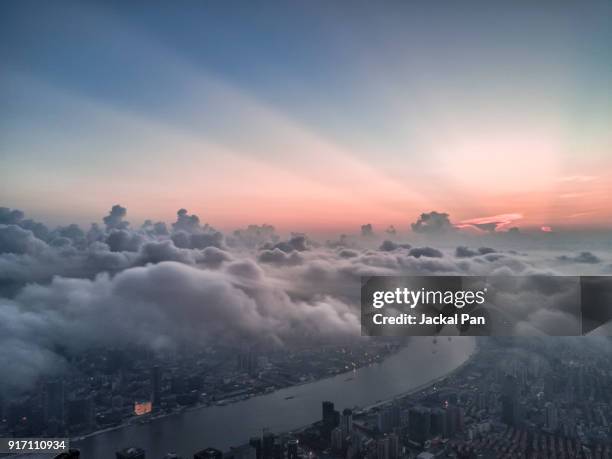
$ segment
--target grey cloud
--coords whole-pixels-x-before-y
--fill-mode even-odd
[[[414,248],[409,251],[409,255],[417,258],[422,257],[440,258],[443,257],[443,253],[439,250],[435,249],[431,247],[421,247],[417,248]]]
[[[390,240],[384,240],[380,247],[379,246],[379,250],[384,251],[392,251],[400,249],[410,249],[411,245],[406,243],[402,244],[403,243],[396,243]]]
[[[150,220],[146,220],[143,224],[141,228],[143,232],[152,236],[164,236],[169,234],[167,227],[165,222],[155,222],[155,223]]]
[[[24,213],[20,210],[16,209],[12,209],[5,207],[0,207],[0,224],[9,225],[16,225],[21,222],[24,217]]]
[[[289,266],[293,265],[297,265],[303,262],[302,258],[297,251],[292,251],[288,253],[279,249],[280,248],[275,248],[272,250],[263,250],[258,256],[258,261],[271,264]]]
[[[127,209],[118,204],[113,206],[112,206],[111,210],[108,215],[103,218],[103,222],[108,230],[117,229],[127,229],[129,226],[129,222],[123,220],[127,214]]]
[[[583,263],[594,264],[601,263],[601,259],[592,253],[587,251],[584,251],[579,254],[575,256],[569,256],[563,255],[556,258],[559,260],[565,262]]]
[[[284,241],[274,244],[265,244],[263,247],[264,250],[271,250],[278,249],[286,253],[289,253],[293,251],[303,252],[309,249],[310,242],[305,235],[301,234],[294,234],[288,241]]]
[[[455,251],[455,256],[458,258],[467,258],[495,253],[496,251],[495,249],[487,247],[481,247],[477,250],[473,250],[467,247],[463,246],[458,246]]]
[[[159,263],[165,261],[174,261],[192,265],[195,261],[193,258],[191,251],[179,248],[176,247],[171,240],[165,240],[163,241],[155,241],[147,242],[140,247],[140,252],[135,262],[136,265],[145,265],[149,263]]]
[[[183,231],[189,233],[196,232],[201,229],[199,217],[196,215],[189,215],[187,210],[183,208],[177,212],[177,221],[171,225],[175,231]]]
[[[183,230],[174,232],[171,237],[172,240],[177,247],[187,249],[203,249],[207,247],[213,247],[222,248],[224,245],[224,239],[222,233],[210,229],[207,232],[189,233]]]
[[[449,214],[433,211],[428,213],[422,213],[417,221],[411,225],[412,230],[417,233],[432,234],[443,234],[455,229],[449,219]]]
[[[365,224],[361,226],[361,236],[364,237],[370,237],[374,236],[374,232],[373,227],[371,224]]]
[[[224,272],[203,270],[180,263],[168,262],[126,269],[113,277],[102,274],[92,280],[56,278],[47,286],[33,285],[24,288],[14,301],[2,300],[0,330],[3,341],[3,357],[19,348],[28,349],[15,376],[28,379],[3,378],[4,390],[16,389],[18,385],[33,381],[34,376],[51,370],[46,362],[61,362],[71,353],[101,346],[134,346],[156,349],[183,343],[194,345],[222,340],[226,343],[258,342],[278,345],[318,336],[330,339],[359,335],[359,322],[355,309],[336,298],[322,296],[308,300],[293,299],[281,289],[273,286],[262,269],[252,260],[243,260],[228,264]],[[66,351],[58,354],[59,343]]]
[[[108,235],[105,242],[113,252],[137,252],[144,241],[144,239],[140,234],[123,229],[113,229]]]
[[[245,229],[235,230],[230,243],[232,245],[242,245],[246,247],[253,248],[266,244],[274,244],[278,242],[279,237],[275,232],[275,228],[271,225],[264,224],[262,225],[250,225]]]
[[[48,246],[45,242],[35,237],[31,231],[25,230],[18,226],[13,224],[8,225],[0,225],[0,254],[8,253],[17,254],[34,254],[42,251]]]

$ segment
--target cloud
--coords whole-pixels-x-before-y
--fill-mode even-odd
[[[287,241],[279,242],[275,244],[268,243],[263,246],[263,250],[273,250],[277,249],[286,253],[289,253],[295,250],[295,251],[302,252],[308,250],[311,243],[305,235],[301,234],[293,234],[291,238]]]
[[[475,218],[461,221],[461,222],[455,226],[459,228],[469,227],[473,227],[483,231],[493,233],[509,225],[515,221],[523,218],[523,215],[519,213],[508,213],[506,214],[502,214],[491,216]]]
[[[372,237],[374,236],[374,232],[373,227],[371,224],[365,224],[361,226],[361,236],[364,237]]]
[[[123,229],[113,229],[108,235],[105,242],[113,252],[137,252],[144,240],[143,236],[137,233]]]
[[[563,255],[556,258],[559,260],[565,262],[583,263],[594,264],[601,263],[601,259],[592,253],[587,251],[584,251],[579,254],[575,256],[569,256]]]
[[[235,246],[238,245],[242,245],[249,248],[254,248],[266,244],[274,244],[279,241],[279,237],[275,232],[275,228],[271,225],[264,224],[262,225],[250,225],[245,229],[234,230],[233,238],[230,238],[229,245]]]
[[[102,219],[108,230],[115,229],[121,230],[122,229],[127,229],[129,226],[129,222],[123,220],[127,214],[127,209],[119,205],[114,205],[111,209],[110,213]]]
[[[454,228],[449,218],[449,214],[434,211],[427,213],[422,213],[417,221],[411,225],[412,231],[417,233],[432,234],[443,234],[453,230]]]
[[[570,257],[557,252],[515,252],[502,248],[509,239],[504,235],[481,235],[492,247],[468,248],[469,244],[456,247],[416,247],[388,240],[381,242],[357,236],[343,236],[322,245],[298,232],[281,241],[271,225],[251,225],[225,236],[182,208],[172,226],[150,221],[138,228],[131,228],[125,220],[128,211],[117,204],[103,220],[105,225],[94,224],[87,232],[72,224],[51,230],[24,217],[23,212],[0,208],[0,245],[0,364],[11,369],[9,378],[0,378],[0,392],[34,383],[38,376],[70,371],[70,355],[104,346],[161,349],[188,344],[195,346],[215,341],[230,345],[246,340],[266,346],[287,346],[350,339],[359,336],[360,277],[375,275],[460,275],[479,276],[549,274],[597,273],[611,262],[592,263],[593,254]],[[446,214],[432,213],[421,215],[418,233],[440,234],[453,228]],[[19,362],[10,362],[9,355],[19,356]],[[533,295],[526,285],[523,293]]]
[[[13,254],[33,254],[41,252],[47,247],[46,243],[35,237],[31,231],[22,229],[22,228],[13,224],[8,225],[0,225],[0,254],[10,253]]]
[[[49,371],[41,356],[50,362],[62,362],[71,354],[98,347],[138,347],[156,350],[180,344],[196,345],[220,341],[227,343],[265,343],[277,345],[320,337],[330,340],[359,335],[359,321],[354,309],[340,300],[322,295],[308,301],[293,299],[281,289],[276,288],[257,264],[249,260],[229,264],[224,271],[204,270],[177,262],[166,262],[127,269],[112,277],[103,273],[91,279],[55,278],[48,286],[32,285],[25,287],[13,301],[2,300],[0,332],[3,342],[2,355],[21,355],[20,369],[2,380],[6,390],[14,390],[32,380],[33,375]]]
[[[400,249],[410,249],[412,245],[405,243],[403,244],[394,242],[389,240],[385,240],[381,245],[378,250],[385,251],[392,251]]]
[[[483,255],[495,253],[496,251],[495,249],[487,247],[482,247],[477,250],[473,250],[467,247],[463,246],[458,246],[455,251],[455,257],[460,258],[468,258]]]
[[[302,258],[297,251],[293,251],[289,253],[283,251],[278,248],[274,248],[273,250],[263,250],[258,256],[258,261],[264,263],[268,263],[278,265],[295,265],[299,264],[303,262]]]
[[[24,213],[20,210],[16,209],[12,209],[4,207],[0,207],[0,224],[9,225],[15,225],[19,223],[24,217]]]
[[[417,248],[414,248],[409,251],[409,255],[416,258],[423,257],[440,258],[444,256],[441,251],[430,247],[421,247]]]

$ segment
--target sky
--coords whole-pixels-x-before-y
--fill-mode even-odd
[[[365,223],[408,229],[422,212],[447,212],[458,225],[505,221],[498,231],[514,226],[550,230],[606,228],[612,225],[612,28],[612,5],[608,2],[392,2],[245,2],[38,2],[5,0],[0,6],[0,105],[0,205],[22,209],[35,218],[53,224],[88,223],[99,219],[114,203],[128,207],[133,222],[149,219],[172,221],[178,208],[186,208],[217,228],[230,229],[268,222],[283,231],[350,231]]]

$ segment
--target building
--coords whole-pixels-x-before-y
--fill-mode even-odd
[[[376,446],[377,446],[377,456],[376,454],[377,459],[390,459],[389,448],[389,438],[385,436],[385,437],[378,439]]]
[[[547,430],[551,432],[555,432],[558,428],[558,411],[556,407],[552,402],[548,402],[545,406],[545,426]]]
[[[263,435],[262,448],[262,459],[274,459],[274,451],[275,437],[273,433],[269,432],[265,432]]]
[[[262,459],[262,442],[261,438],[257,437],[251,437],[249,441],[249,445],[255,450],[255,455],[256,459]]]
[[[64,408],[65,404],[64,391],[64,383],[60,380],[52,381],[46,383],[44,391],[44,411],[46,422],[54,421],[60,424],[64,424]]]
[[[234,459],[256,459],[257,453],[256,448],[249,444],[248,445],[244,445],[237,447],[230,447],[230,456]]]
[[[398,459],[400,456],[400,439],[398,435],[394,433],[388,435],[389,443],[389,458],[392,459]]]
[[[66,403],[66,425],[74,429],[79,428],[83,430],[89,430],[95,425],[94,406],[93,399],[89,396],[84,397],[76,397],[69,399]]]
[[[221,451],[210,447],[205,449],[194,454],[194,459],[221,459],[223,458],[223,454]]]
[[[431,412],[429,408],[423,407],[412,407],[409,412],[409,438],[414,441],[422,444],[423,443],[430,438],[431,428]]]
[[[142,449],[134,447],[128,447],[116,453],[116,459],[145,459],[145,453]]]
[[[333,422],[335,409],[334,411],[334,403],[330,401],[323,401],[322,404],[322,420],[324,425],[331,425]]]
[[[377,428],[381,433],[385,433],[389,432],[400,424],[400,411],[399,406],[395,405],[391,405],[379,411],[377,418]]]
[[[157,411],[161,405],[162,380],[161,375],[161,368],[158,366],[156,366],[151,369],[151,394],[152,408]]]
[[[342,432],[343,436],[346,437],[352,432],[353,428],[352,410],[348,409],[344,409],[340,421],[340,425]]]
[[[447,419],[447,410],[440,408],[436,408],[431,410],[431,436],[437,436],[446,437],[448,436]]]
[[[342,430],[339,426],[334,428],[331,432],[331,446],[333,450],[337,452],[342,450],[344,441],[344,437],[342,431]]]
[[[502,395],[501,399],[502,405],[502,422],[515,427],[518,423],[518,413],[519,409],[518,404],[517,389],[516,378],[511,375],[506,375],[503,382],[502,389]]]
[[[298,459],[298,449],[299,441],[296,439],[290,439],[287,443],[287,459]]]

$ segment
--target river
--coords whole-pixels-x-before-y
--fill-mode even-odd
[[[232,446],[246,443],[251,436],[262,434],[262,429],[267,428],[275,432],[289,431],[314,422],[321,418],[321,401],[328,400],[334,402],[337,409],[367,406],[409,391],[447,374],[462,364],[475,351],[475,340],[469,337],[453,337],[452,341],[440,337],[435,345],[431,338],[415,338],[405,347],[382,362],[347,373],[298,386],[286,388],[275,392],[224,406],[203,407],[154,420],[147,424],[128,426],[98,434],[75,443],[84,459],[114,459],[116,451],[127,446],[137,446],[145,449],[147,459],[162,459],[167,452],[174,451],[190,459],[195,452],[210,446],[226,451]]]

